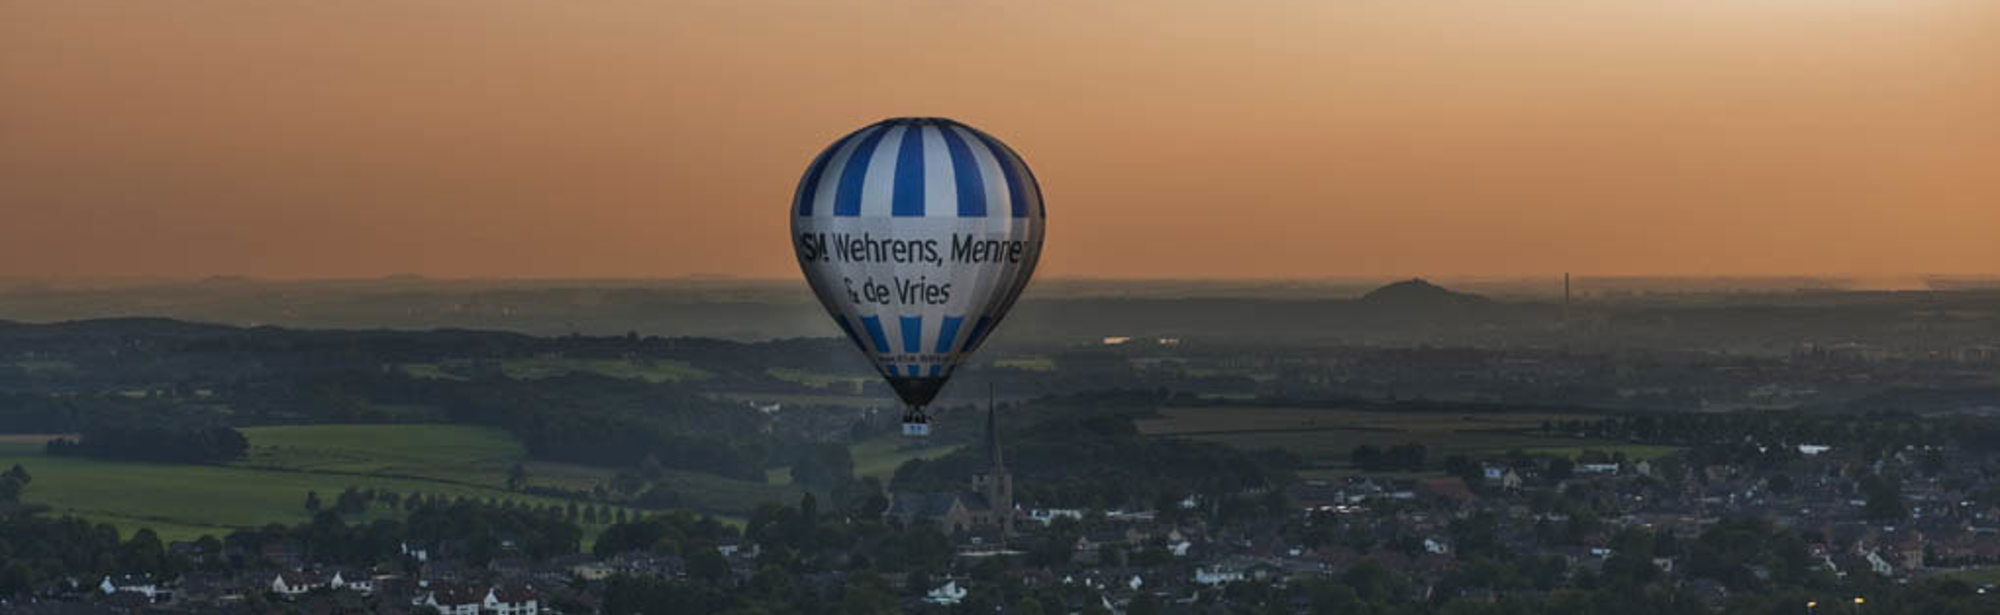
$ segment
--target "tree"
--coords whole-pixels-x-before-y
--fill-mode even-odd
[[[656,481],[660,479],[663,474],[663,467],[657,456],[649,452],[641,461],[639,465],[640,475],[648,481]]]
[[[507,489],[512,490],[519,491],[527,485],[528,479],[528,473],[523,463],[517,462],[512,465],[509,471],[507,478]]]
[[[727,578],[730,571],[729,563],[713,545],[697,544],[689,549],[691,553],[685,553],[686,569],[690,578],[709,583],[718,583]]]
[[[1903,519],[1908,512],[1902,496],[1899,481],[1879,475],[1869,475],[1860,480],[1860,486],[1866,498],[1865,511],[1870,520],[1885,521],[1895,521]]]
[[[1352,463],[1355,467],[1367,470],[1373,470],[1381,467],[1383,454],[1379,447],[1372,445],[1360,445],[1353,448],[1350,457]]]
[[[1133,597],[1127,607],[1126,615],[1158,615],[1161,611],[1158,600],[1148,592],[1140,592]]]
[[[1791,493],[1794,485],[1791,478],[1788,474],[1780,473],[1773,476],[1767,480],[1767,486],[1772,493],[1783,495]]]
[[[305,509],[310,513],[317,513],[322,507],[322,503],[320,498],[316,491],[309,491],[306,497],[304,505]]]

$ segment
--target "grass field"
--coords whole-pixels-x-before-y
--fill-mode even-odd
[[[1300,455],[1321,474],[1342,475],[1353,472],[1345,468],[1353,448],[1362,445],[1390,446],[1412,442],[1426,446],[1430,464],[1440,464],[1445,456],[1456,454],[1472,456],[1498,455],[1517,448],[1533,453],[1575,456],[1586,449],[1621,452],[1635,458],[1654,458],[1674,452],[1675,448],[1586,440],[1540,433],[1543,421],[1581,419],[1589,416],[1528,413],[1448,413],[1244,406],[1164,408],[1159,418],[1138,420],[1139,429],[1148,434],[1216,442],[1244,449],[1280,448]]]
[[[865,382],[874,381],[874,376],[863,377],[838,375],[788,368],[769,368],[766,373],[775,378],[816,388],[832,387],[836,390],[842,390],[850,392],[858,392]]]
[[[1048,357],[1008,357],[992,361],[995,367],[1037,372],[1048,372],[1055,370],[1055,363],[1053,359]]]
[[[709,394],[711,397],[736,401],[752,401],[760,403],[769,403],[773,402],[791,405],[818,405],[862,408],[899,406],[900,404],[892,395],[878,396],[833,395],[829,394],[806,394],[719,392]]]
[[[917,449],[905,449],[908,441],[899,436],[887,436],[857,443],[850,446],[850,453],[855,464],[854,471],[857,478],[872,476],[886,482],[891,478],[896,468],[905,462],[916,458],[931,459],[946,455],[956,450],[960,445],[935,446]],[[768,473],[768,481],[775,485],[789,485],[791,481],[790,468],[775,468]]]
[[[2000,584],[2000,566],[1987,566],[1953,570],[1938,571],[1934,573],[1938,576],[1955,579],[1977,586],[1984,586]]]
[[[308,492],[316,491],[327,502],[347,487],[484,499],[514,500],[538,505],[565,501],[510,492],[504,488],[508,468],[526,458],[521,446],[505,432],[481,427],[434,425],[333,425],[244,428],[252,448],[244,460],[224,466],[158,464],[44,456],[41,436],[0,440],[0,468],[20,462],[34,477],[25,499],[51,506],[57,514],[70,514],[117,525],[124,534],[148,526],[168,539],[186,539],[272,523],[294,524],[310,518],[302,505]],[[695,500],[696,506],[725,513],[747,511],[763,501],[796,501],[796,489],[727,479],[700,473],[668,471],[661,482]],[[568,464],[528,462],[530,483],[585,490],[609,479],[613,470]],[[602,526],[586,526],[586,537],[593,537]]]
[[[930,459],[944,456],[956,450],[958,445],[937,446],[919,449],[903,449],[908,441],[900,436],[887,436],[857,443],[850,448],[855,464],[854,472],[857,477],[876,477],[886,482],[893,474],[896,468],[906,461],[919,458]]]
[[[23,360],[14,362],[15,367],[29,374],[48,374],[71,375],[80,373],[77,367],[71,362],[59,360]]]
[[[499,361],[500,370],[510,378],[521,380],[533,380],[557,377],[578,372],[659,383],[707,379],[713,375],[684,361],[672,360],[653,360],[591,359],[552,357],[519,358]],[[468,361],[447,361],[440,363],[416,363],[399,365],[400,369],[405,373],[418,378],[457,379],[472,366]]]

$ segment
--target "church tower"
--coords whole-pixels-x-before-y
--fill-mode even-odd
[[[995,410],[989,401],[986,431],[986,448],[988,464],[986,471],[973,475],[972,491],[982,494],[988,502],[993,519],[1005,533],[1011,533],[1013,518],[1013,483],[1011,473],[1006,469],[1000,444]]]

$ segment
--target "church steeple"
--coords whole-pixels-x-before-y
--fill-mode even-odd
[[[989,399],[989,405],[986,429],[986,443],[989,465],[989,472],[996,475],[1004,473],[1003,457],[998,434],[996,411]]]

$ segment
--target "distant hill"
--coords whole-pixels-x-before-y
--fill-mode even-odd
[[[1492,300],[1480,295],[1453,291],[1431,283],[1421,278],[1414,278],[1382,286],[1367,293],[1357,300],[1362,304],[1378,308],[1407,309],[1423,311],[1485,307],[1493,304]]]

